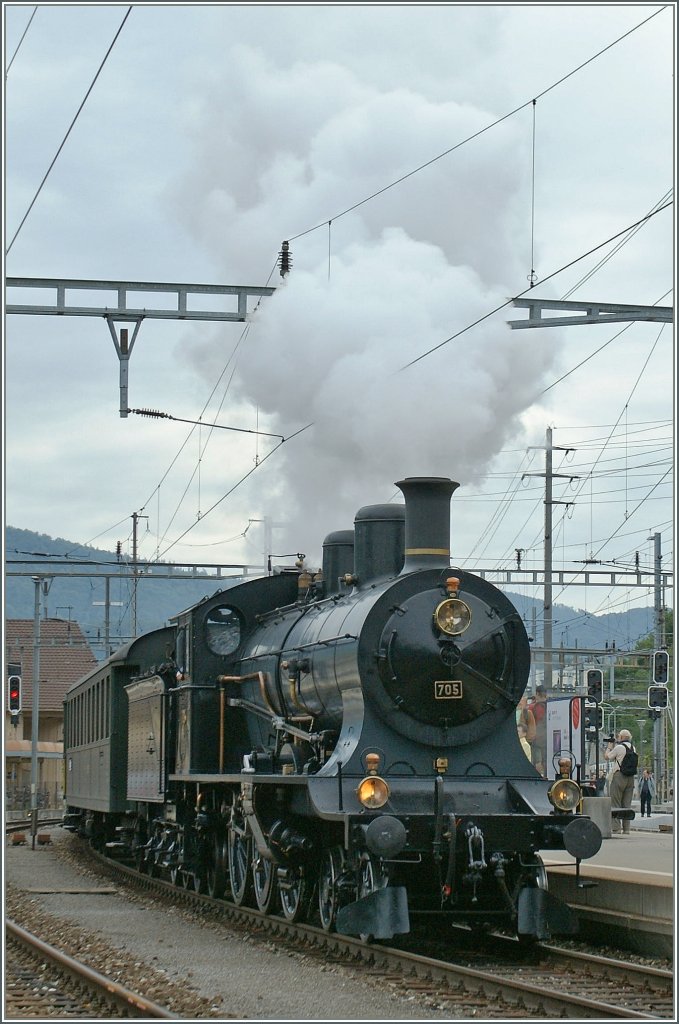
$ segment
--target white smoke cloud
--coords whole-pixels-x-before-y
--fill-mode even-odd
[[[330,225],[292,241],[293,271],[261,305],[238,361],[234,394],[240,404],[252,403],[267,420],[267,429],[288,436],[311,422],[311,428],[286,443],[254,485],[271,489],[291,526],[287,547],[301,535],[315,554],[327,531],[350,526],[357,507],[393,496],[393,481],[409,475],[446,475],[465,483],[480,482],[491,458],[519,428],[519,415],[534,400],[555,348],[525,332],[511,333],[504,310],[410,367],[408,363],[490,312],[526,286],[527,264],[518,249],[529,251],[528,152],[515,126],[505,123]],[[221,260],[226,280],[263,284],[263,268],[270,270],[281,239],[326,220],[492,122],[494,114],[449,99],[439,104],[405,89],[382,90],[362,84],[349,70],[324,62],[277,69],[255,50],[238,46],[231,51],[223,76],[193,113],[198,158],[182,185],[185,220]],[[212,380],[224,347],[216,341],[212,357],[203,345],[200,358],[206,377]]]

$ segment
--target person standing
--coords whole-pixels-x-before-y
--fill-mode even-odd
[[[621,765],[626,754],[630,749],[635,752],[632,742],[631,733],[626,729],[622,729],[618,734],[617,741],[609,740],[608,745],[604,753],[604,758],[613,764],[612,772],[609,782],[609,791],[612,808],[631,808],[636,770],[630,775],[625,775],[621,770]],[[630,820],[621,821],[614,816],[612,820],[612,833],[630,834]]]
[[[516,718],[517,730],[519,725],[525,726],[525,737],[531,745],[535,739],[536,733],[536,723],[532,712],[528,706],[526,697],[522,696],[516,708]]]
[[[527,730],[523,722],[519,722],[517,726],[517,730],[521,746],[528,760],[532,763],[532,752],[530,744],[527,739]]]
[[[532,713],[535,724],[535,739],[531,741],[533,748],[534,764],[540,763],[544,765],[546,756],[546,723],[547,695],[544,686],[537,685],[534,699],[528,708]]]
[[[639,779],[638,786],[641,807],[640,812],[641,818],[645,815],[650,818],[651,814],[651,803],[656,795],[656,788],[652,770],[646,766],[643,771]]]

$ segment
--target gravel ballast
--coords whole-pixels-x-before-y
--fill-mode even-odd
[[[128,888],[103,880],[77,862],[78,841],[60,828],[50,828],[51,843],[31,849],[30,835],[26,846],[12,846],[8,839],[5,852],[5,915],[105,975],[136,990],[183,1018],[298,1021],[389,1020],[451,1020],[450,1011],[431,1004],[431,1000],[384,985],[366,986],[365,977],[342,965],[321,962],[278,945],[270,939],[252,937],[234,926],[201,919],[197,913],[179,906],[162,906]]]

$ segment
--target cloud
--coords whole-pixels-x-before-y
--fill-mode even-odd
[[[519,428],[520,413],[533,401],[555,348],[510,331],[500,313],[406,370],[408,363],[488,313],[525,285],[525,267],[517,256],[517,220],[525,189],[525,150],[514,127],[507,123],[333,224],[292,241],[293,270],[284,281],[275,276],[276,295],[262,302],[238,358],[231,401],[257,408],[272,430],[287,437],[312,422],[310,429],[288,442],[256,484],[273,487],[291,525],[290,541],[302,532],[316,552],[325,533],[350,524],[358,506],[391,497],[394,481],[406,475],[447,475],[466,482],[480,482],[490,459]],[[212,80],[194,121],[195,163],[177,187],[178,206],[187,225],[235,280],[259,281],[291,227],[302,230],[372,193],[492,122],[493,113],[450,100],[438,104],[406,87],[380,90],[328,61],[279,66],[252,47],[236,46],[219,78]],[[191,355],[192,365],[212,381],[225,359],[224,331]]]

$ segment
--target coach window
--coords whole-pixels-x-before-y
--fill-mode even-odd
[[[239,614],[233,609],[227,606],[219,606],[212,609],[208,614],[206,621],[207,644],[210,650],[217,655],[228,655],[234,653],[240,644],[241,634],[241,626]]]

